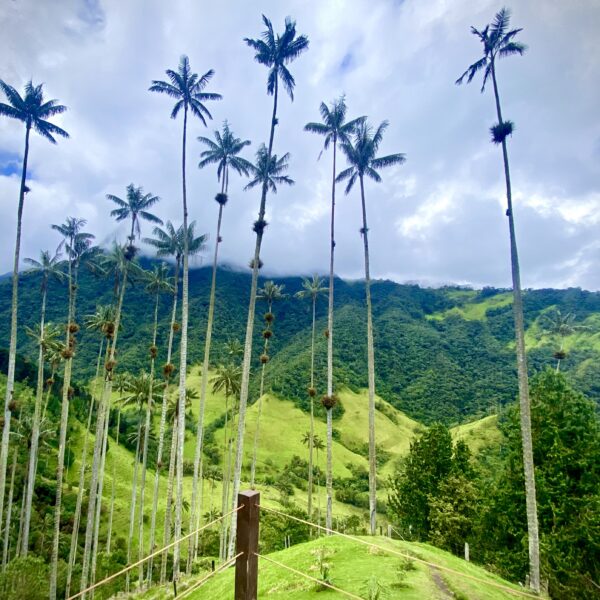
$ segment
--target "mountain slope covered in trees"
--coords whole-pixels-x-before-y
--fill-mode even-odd
[[[372,287],[376,361],[377,394],[408,415],[425,423],[440,421],[451,424],[482,416],[513,400],[516,393],[516,372],[511,298],[507,291],[489,288],[479,291],[453,287],[429,288],[375,280]],[[553,356],[562,342],[548,331],[548,321],[555,310],[574,314],[579,328],[563,340],[567,355],[560,365],[575,387],[600,402],[600,294],[575,288],[564,290],[530,290],[525,293],[525,314],[530,368],[533,372],[557,363]],[[310,358],[310,305],[292,296],[301,288],[301,277],[275,278],[289,296],[275,306],[276,334],[271,341],[271,361],[266,371],[266,388],[308,410],[307,388]],[[363,283],[336,280],[335,377],[338,384],[357,390],[367,386]],[[218,363],[224,357],[223,342],[243,336],[250,279],[249,273],[221,268],[216,296],[213,363]],[[134,372],[146,366],[146,351],[133,341],[146,338],[151,344],[152,314],[149,299],[142,286],[133,286],[127,293],[118,368]],[[197,364],[202,358],[210,282],[210,268],[201,268],[190,271],[190,361]],[[39,306],[39,280],[35,275],[22,276],[23,319],[20,325],[19,352],[33,361],[37,351],[24,330],[37,322]],[[95,310],[97,304],[109,304],[112,298],[112,284],[85,271],[81,274],[78,292],[78,321]],[[316,385],[319,394],[324,393],[326,373],[326,299],[321,299],[317,308]],[[80,378],[94,375],[96,344],[92,334],[83,328],[74,370]],[[66,289],[53,282],[48,293],[48,320],[60,322],[65,311]],[[10,281],[0,281],[0,340],[8,340]],[[258,301],[253,373],[258,371],[261,323],[266,308]],[[159,338],[168,336],[169,300],[164,298],[160,310]],[[254,380],[250,401],[257,399],[258,382]]]

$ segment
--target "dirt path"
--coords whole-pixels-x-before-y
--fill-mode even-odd
[[[440,593],[439,600],[451,600],[455,598],[454,594],[449,588],[438,570],[434,568],[430,567],[430,571],[431,577],[438,589]]]

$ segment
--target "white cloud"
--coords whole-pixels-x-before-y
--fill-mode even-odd
[[[324,0],[318,3],[264,1],[260,6],[235,0],[210,4],[175,0],[167,6],[162,1],[72,0],[50,4],[27,0],[7,3],[0,14],[1,78],[19,87],[29,78],[46,83],[47,94],[67,104],[70,110],[58,120],[73,136],[54,147],[35,135],[31,147],[32,192],[26,200],[23,256],[30,256],[58,241],[47,225],[75,214],[87,218],[99,241],[109,240],[122,232],[110,218],[105,193],[121,194],[131,181],[162,197],[161,218],[181,221],[180,149],[182,120],[169,120],[170,99],[146,92],[151,80],[163,78],[165,69],[175,67],[181,53],[188,53],[194,71],[216,70],[210,88],[223,94],[223,101],[209,104],[214,117],[207,131],[195,120],[189,125],[188,176],[191,215],[201,231],[214,232],[217,208],[212,199],[218,188],[214,171],[195,169],[200,149],[195,136],[208,135],[227,117],[236,133],[253,141],[248,158],[268,134],[272,98],[266,96],[266,69],[255,63],[242,38],[260,35],[262,10],[280,31],[285,16],[290,13],[311,42],[310,50],[290,66],[297,82],[294,104],[282,93],[274,151],[291,153],[290,174],[297,184],[269,197],[267,209],[269,224],[264,243],[265,270],[278,273],[326,271],[328,256],[331,152],[316,161],[323,139],[302,132],[304,123],[318,119],[318,104],[346,93],[350,116],[365,114],[375,123],[391,120],[381,152],[406,152],[407,164],[382,172],[383,184],[366,183],[374,276],[403,280],[510,285],[501,151],[489,143],[488,128],[496,120],[490,91],[480,95],[478,84],[457,88],[453,81],[481,52],[468,27],[489,21],[499,6],[490,0],[474,4],[468,0],[388,3],[363,0]],[[595,26],[600,10],[594,0],[573,3],[524,1],[515,6],[514,25],[524,27],[522,39],[530,45],[526,56],[501,62],[498,73],[504,111],[518,126],[509,146],[524,284],[600,288],[597,232],[600,204],[599,118],[600,41]],[[253,250],[252,222],[256,219],[259,191],[242,192],[243,182],[233,177],[223,228],[222,260],[245,266]],[[336,269],[341,276],[358,277],[363,273],[358,190],[346,197],[338,187]],[[0,196],[4,218],[0,223],[0,272],[11,269],[18,176],[0,176]],[[19,124],[0,119],[0,172],[3,152],[22,153],[23,133]],[[557,45],[556,39],[570,39],[568,47]]]

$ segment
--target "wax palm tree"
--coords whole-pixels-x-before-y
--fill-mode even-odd
[[[162,220],[148,210],[150,208],[160,201],[160,198],[151,194],[144,194],[142,186],[136,188],[132,182],[126,189],[126,200],[108,193],[106,198],[117,204],[117,208],[111,211],[110,215],[118,222],[128,219],[132,220],[129,238],[129,247],[133,249],[133,243],[137,235],[138,239],[141,235],[140,220],[144,220],[153,223],[163,225]]]
[[[131,375],[125,372],[116,374],[113,380],[113,387],[118,394],[117,407],[117,414],[116,435],[115,440],[117,449],[119,445],[121,414],[121,409],[122,399]],[[116,461],[113,461],[113,465],[111,489],[111,498],[109,512],[109,518],[106,545],[106,553],[111,554],[111,543],[113,522],[115,494],[116,472]]]
[[[514,127],[512,121],[503,119],[496,74],[496,64],[499,59],[514,55],[522,55],[527,47],[514,39],[522,29],[510,29],[510,11],[503,7],[495,16],[493,22],[480,31],[472,26],[471,31],[483,45],[483,56],[469,67],[455,83],[460,84],[464,81],[471,82],[477,73],[483,69],[484,74],[481,92],[491,77],[493,86],[498,123],[491,128],[492,141],[502,147],[506,188],[511,258],[511,268],[513,288],[513,311],[515,328],[521,425],[529,548],[530,586],[536,592],[540,590],[539,557],[539,535],[533,450],[528,379],[520,272],[512,202],[512,192],[507,147],[507,138],[513,131]]]
[[[367,310],[367,348],[368,370],[369,418],[369,485],[370,529],[373,536],[376,532],[376,468],[375,419],[375,372],[372,315],[370,287],[370,277],[368,233],[364,180],[365,176],[377,182],[381,182],[381,177],[377,171],[382,168],[403,164],[405,160],[405,154],[394,154],[381,157],[377,157],[378,150],[388,123],[384,120],[374,132],[364,121],[357,125],[352,141],[348,140],[341,145],[350,166],[337,176],[337,181],[349,180],[344,193],[348,194],[357,180],[360,184],[362,215],[362,221],[363,225],[360,231],[363,239],[364,251],[366,304]],[[329,508],[329,489],[328,491],[328,512]]]
[[[180,59],[178,70],[174,71],[169,68],[166,72],[170,82],[154,80],[149,90],[165,94],[176,100],[170,116],[174,119],[183,108],[182,169],[183,229],[188,231],[188,217],[186,179],[186,143],[188,110],[206,126],[206,118],[213,119],[205,105],[207,101],[222,99],[221,94],[203,92],[215,72],[211,69],[200,77],[191,71],[188,57],[184,55]],[[179,435],[184,436],[185,428],[185,414],[184,410],[187,366],[188,292],[188,237],[184,236],[182,302],[182,319],[180,353],[179,388],[179,401],[181,405],[178,428]],[[177,485],[176,520],[175,525],[176,538],[180,538],[183,494],[183,436],[178,446]],[[180,547],[177,543],[174,552],[173,578],[175,582],[178,578],[179,568]]]
[[[587,327],[575,323],[576,315],[570,312],[563,314],[559,309],[555,309],[554,311],[544,316],[543,323],[544,328],[543,333],[554,338],[558,338],[559,348],[553,355],[557,361],[556,372],[560,372],[560,364],[567,354],[564,349],[565,338],[579,331],[587,329]]]
[[[327,390],[326,395],[329,399],[334,397],[333,382],[333,366],[334,280],[335,221],[336,163],[338,144],[348,143],[350,137],[355,131],[357,126],[365,121],[366,117],[362,116],[346,122],[347,107],[343,96],[333,102],[330,108],[322,102],[319,109],[321,114],[322,122],[311,122],[305,125],[304,129],[309,132],[324,136],[325,140],[322,152],[333,146],[333,166],[331,200],[330,235],[330,252],[328,306],[327,346]],[[332,505],[328,501],[328,527],[331,527],[332,511]],[[327,411],[328,419],[332,418],[331,411]],[[331,455],[328,460],[332,463]]]
[[[274,319],[273,308],[273,303],[288,296],[282,292],[286,286],[276,284],[272,281],[266,281],[262,289],[258,290],[257,299],[267,302],[267,311],[264,318],[266,327],[262,334],[263,338],[263,351],[260,357],[261,365],[261,375],[258,402],[257,417],[255,430],[252,461],[251,466],[251,489],[254,489],[258,445],[259,441],[260,421],[262,409],[262,398],[264,394],[264,386],[266,366],[269,360],[268,350],[270,341],[273,334],[272,327]]]
[[[212,390],[214,394],[219,393],[224,393],[225,397],[225,416],[223,450],[223,478],[221,515],[225,515],[229,502],[229,487],[231,476],[231,451],[233,443],[233,427],[235,406],[232,407],[230,425],[228,430],[229,412],[229,398],[237,396],[240,390],[241,375],[242,371],[240,366],[233,363],[222,364],[217,367],[215,374],[212,378]],[[219,559],[224,560],[227,550],[227,521],[223,518],[221,526]]]
[[[223,209],[228,200],[229,168],[241,175],[248,177],[252,167],[251,163],[238,155],[251,141],[236,138],[226,120],[222,128],[222,132],[214,131],[215,141],[205,137],[198,137],[199,141],[209,148],[201,153],[200,168],[213,164],[217,164],[217,178],[221,183],[221,191],[214,197],[219,206],[213,258],[212,274],[202,372],[199,412],[195,455],[189,530],[198,529],[201,507],[197,508],[198,496],[198,482],[202,477],[201,469],[206,391],[207,387],[215,303],[217,268],[219,247],[222,240],[221,235],[221,229]],[[194,536],[190,539],[188,555],[188,575],[196,553],[198,537]]]
[[[244,347],[242,343],[237,339],[230,339],[224,344],[225,352],[230,360],[235,362],[238,359],[243,357],[244,353]]]
[[[67,107],[58,104],[56,100],[44,100],[43,91],[43,83],[35,87],[30,80],[25,86],[25,93],[22,97],[15,88],[0,79],[0,88],[9,103],[0,103],[0,115],[18,120],[25,124],[25,145],[17,211],[17,225],[12,279],[11,324],[7,377],[4,406],[4,421],[0,451],[0,521],[3,514],[9,445],[10,423],[10,406],[14,387],[15,367],[17,342],[18,306],[18,278],[22,223],[25,195],[29,190],[26,184],[30,133],[32,129],[52,143],[56,143],[55,136],[69,137],[66,131],[47,120],[65,111]]]
[[[124,300],[127,284],[139,276],[140,269],[133,260],[132,247],[131,243],[121,246],[115,242],[111,251],[102,257],[100,266],[107,275],[112,275],[116,283],[115,290],[115,301],[116,309],[113,336],[109,344],[108,356],[104,366],[104,380],[102,393],[99,403],[96,424],[96,432],[93,455],[84,547],[80,585],[82,590],[87,587],[88,581],[93,580],[96,551],[98,544],[99,522],[102,501],[103,471],[107,442],[108,429],[106,420],[108,419],[112,390],[114,370],[116,366],[115,354],[117,346]]]
[[[319,457],[319,451],[323,451],[325,449],[325,445],[322,440],[316,433],[313,437],[313,447],[316,453],[317,477],[317,500],[318,520],[318,524],[321,525],[321,511],[320,488],[320,478]]]
[[[131,377],[125,382],[123,395],[120,400],[121,407],[133,406],[137,408],[138,418],[138,424],[137,431],[132,438],[136,443],[133,478],[131,489],[129,525],[129,531],[127,541],[127,562],[131,562],[131,545],[134,537],[135,523],[135,514],[137,503],[138,476],[140,459],[143,452],[143,445],[147,447],[151,426],[151,420],[147,416],[152,414],[152,408],[162,397],[162,390],[165,382],[156,382],[150,373],[141,370],[138,376]],[[146,406],[146,419],[142,418],[144,406]],[[129,590],[129,577],[127,577],[125,589]],[[143,504],[140,502],[140,511],[143,519]],[[143,538],[141,544],[141,551],[143,554]],[[140,487],[140,499],[141,497],[141,485]]]
[[[255,60],[269,69],[267,81],[267,93],[273,96],[273,108],[270,124],[269,142],[266,151],[266,163],[271,165],[275,128],[278,122],[277,115],[279,85],[280,81],[292,100],[295,81],[288,68],[289,64],[307,50],[309,43],[305,35],[297,36],[295,22],[286,17],[284,33],[276,35],[270,20],[263,15],[262,19],[266,29],[258,39],[245,38],[245,42],[255,51]],[[261,245],[266,224],[265,218],[267,194],[269,187],[268,180],[263,180],[261,188],[261,197],[257,220],[254,225],[256,240],[254,255],[251,262],[252,270],[252,278],[244,350],[244,355],[239,407],[239,415],[234,474],[233,497],[235,499],[239,490],[243,456],[244,434],[251,361],[255,306]],[[228,556],[232,556],[235,539],[235,520],[232,520],[232,528]]]
[[[172,363],[172,356],[173,342],[176,324],[177,306],[180,272],[185,246],[183,225],[176,229],[170,221],[166,221],[164,230],[158,227],[153,228],[154,237],[142,240],[154,248],[159,258],[175,258],[175,269],[173,291],[173,300],[170,323],[166,362],[163,368],[163,372],[166,384],[163,390],[156,465],[153,496],[153,504],[150,527],[150,549],[154,547],[160,476],[163,460],[164,442],[167,419],[167,411],[169,396],[169,385],[175,369]],[[187,229],[187,240],[188,256],[193,256],[205,250],[207,235],[195,236],[195,221],[191,221]],[[153,560],[149,559],[147,576],[149,585],[152,579]]]
[[[288,163],[290,156],[288,152],[279,158],[275,155],[269,155],[266,147],[262,144],[259,148],[256,154],[256,164],[251,166],[252,178],[244,189],[249,190],[259,185],[264,186],[273,193],[277,193],[277,185],[282,184],[293,185],[294,181],[288,176],[284,174],[288,167]],[[267,224],[264,220],[261,223],[260,220],[255,222],[254,227],[254,231],[258,233],[258,230],[264,230]]]
[[[144,557],[144,546],[143,527],[146,473],[149,439],[151,428],[151,417],[154,404],[151,400],[156,386],[154,382],[155,374],[155,361],[158,353],[157,340],[159,302],[161,294],[173,291],[169,270],[165,262],[154,266],[153,270],[145,274],[146,283],[145,290],[154,297],[154,312],[152,342],[149,349],[150,357],[150,369],[148,385],[148,399],[146,403],[146,418],[144,428],[145,435],[142,448],[142,467],[140,487],[140,507],[138,527],[138,543],[139,561]],[[144,565],[140,563],[139,572],[139,584],[141,588],[143,582]],[[165,384],[158,384],[161,388]]]
[[[53,255],[48,251],[41,251],[39,260],[28,258],[24,260],[31,266],[30,272],[41,276],[40,290],[41,294],[41,303],[40,320],[37,338],[38,349],[38,370],[30,450],[27,478],[25,486],[24,520],[22,524],[22,547],[20,551],[22,556],[27,556],[29,544],[29,534],[31,515],[31,509],[36,475],[40,422],[43,399],[45,351],[53,346],[57,346],[56,328],[47,328],[45,323],[47,294],[49,280],[54,279],[64,282],[64,274],[61,269],[60,256],[58,249]],[[27,333],[33,333],[30,329]]]
[[[80,218],[68,217],[64,224],[52,225],[53,229],[59,232],[63,237],[68,259],[67,264],[68,301],[65,346],[63,353],[65,361],[62,396],[58,456],[55,514],[52,546],[50,580],[50,598],[54,600],[56,596],[57,574],[60,529],[60,522],[62,503],[62,486],[64,474],[64,461],[71,385],[72,365],[76,342],[76,334],[80,328],[76,322],[76,298],[78,275],[80,262],[91,245],[94,235],[83,231],[86,221]]]
[[[310,373],[310,385],[308,389],[308,393],[310,400],[310,434],[308,439],[309,459],[308,482],[308,515],[312,515],[313,468],[313,447],[314,425],[314,399],[316,392],[314,378],[315,342],[316,320],[316,305],[319,296],[326,293],[332,289],[323,287],[323,280],[317,275],[313,275],[312,279],[303,278],[301,290],[294,295],[301,299],[310,299],[312,304],[311,352]],[[329,335],[331,338],[331,329],[329,329]]]

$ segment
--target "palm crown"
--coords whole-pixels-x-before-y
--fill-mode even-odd
[[[76,260],[85,250],[89,248],[95,236],[90,233],[84,232],[83,227],[88,223],[85,219],[73,217],[68,217],[63,224],[58,225],[54,224],[50,227],[62,235],[65,240],[65,245],[68,257],[72,260]]]
[[[271,21],[262,14],[263,22],[267,28],[261,35],[259,39],[244,38],[245,42],[256,51],[255,60],[269,68],[269,72],[267,86],[268,94],[273,95],[279,78],[282,82],[291,99],[293,100],[293,90],[295,86],[295,80],[286,66],[308,48],[309,42],[307,36],[303,35],[296,37],[296,24],[288,16],[285,20],[285,28],[283,33],[275,35]]]
[[[366,117],[362,116],[345,123],[347,107],[343,96],[336,100],[328,107],[325,103],[321,103],[319,109],[323,123],[314,122],[310,122],[305,125],[304,130],[310,132],[325,136],[324,146],[323,149],[327,150],[331,142],[335,142],[339,140],[342,143],[349,143],[349,137],[355,130],[358,125],[366,120]]]
[[[364,121],[357,125],[352,141],[343,142],[342,148],[351,166],[339,173],[336,178],[337,182],[348,179],[345,192],[349,193],[357,179],[362,180],[365,175],[377,182],[382,180],[376,169],[402,164],[406,161],[405,155],[400,153],[388,155],[383,157],[377,157],[377,152],[383,138],[383,134],[388,125],[387,121],[382,122],[374,133],[369,125]]]
[[[0,80],[0,86],[10,104],[0,103],[0,114],[12,118],[23,121],[28,129],[32,128],[38,133],[54,144],[56,143],[55,134],[68,139],[69,134],[61,128],[46,120],[67,110],[65,106],[57,104],[57,100],[44,100],[43,93],[43,84],[35,86],[30,80],[25,86],[25,94],[23,98],[15,88]]]
[[[257,294],[257,298],[266,301],[271,305],[273,301],[280,300],[288,296],[284,293],[285,285],[283,284],[276,284],[272,281],[266,281],[262,289],[259,290]]]
[[[213,393],[224,392],[227,397],[237,395],[240,391],[242,370],[240,366],[230,364],[226,365],[220,365],[217,367],[215,375],[211,378]]]
[[[131,232],[129,238],[132,244],[135,234],[139,238],[141,233],[140,224],[140,219],[154,223],[162,224],[162,220],[147,210],[161,200],[158,196],[154,196],[149,193],[144,195],[142,186],[136,188],[132,182],[127,187],[127,194],[125,200],[111,194],[107,194],[107,198],[117,204],[117,208],[112,210],[110,214],[115,218],[118,222],[130,218],[131,220]]]
[[[238,174],[248,176],[252,169],[252,164],[244,158],[237,156],[243,148],[251,143],[249,140],[242,140],[236,137],[231,130],[227,121],[225,121],[222,127],[222,133],[217,130],[214,133],[215,142],[209,138],[200,136],[196,139],[208,147],[208,149],[201,152],[201,159],[197,167],[202,168],[210,164],[217,164],[217,177],[220,182],[222,177],[226,186],[228,182],[228,168],[230,167],[235,170]]]
[[[41,274],[42,278],[41,287],[43,291],[47,285],[48,280],[52,277],[60,281],[64,281],[64,273],[61,269],[60,251],[55,252],[53,256],[49,251],[45,250],[40,252],[39,260],[28,258],[24,259],[30,266],[29,272]]]
[[[156,295],[165,292],[173,292],[173,287],[171,278],[169,275],[169,269],[167,265],[161,262],[160,264],[154,266],[151,271],[146,271],[144,275],[146,282],[146,286],[145,288],[147,292]]]
[[[323,287],[323,281],[316,273],[311,279],[307,278],[303,278],[302,285],[302,289],[295,294],[296,297],[302,299],[307,298],[316,299],[321,294],[328,292],[328,287]]]
[[[177,100],[171,112],[171,118],[175,119],[182,107],[186,113],[188,109],[206,125],[206,117],[212,120],[212,115],[203,103],[208,100],[219,100],[223,97],[217,93],[208,93],[203,91],[214,74],[214,70],[210,70],[200,77],[191,71],[189,60],[186,55],[182,55],[177,71],[167,69],[166,73],[171,83],[155,79],[148,90],[165,94]]]
[[[171,221],[167,221],[164,230],[159,227],[153,229],[154,238],[143,238],[144,242],[154,247],[158,257],[174,257],[178,263],[181,261],[184,251],[184,241],[183,224],[176,230]],[[199,236],[195,236],[195,220],[188,225],[188,255],[194,255],[206,250],[207,233]]]
[[[279,158],[275,154],[269,157],[267,149],[263,143],[259,148],[256,154],[256,163],[251,167],[253,178],[244,188],[246,190],[250,189],[260,184],[265,185],[275,194],[277,191],[277,185],[284,183],[288,185],[293,185],[294,181],[288,176],[284,174],[288,167],[288,163],[290,154],[286,153]]]
[[[509,30],[510,12],[508,8],[502,8],[495,16],[492,25],[488,25],[481,31],[471,26],[471,31],[482,43],[484,47],[484,56],[473,64],[456,80],[456,84],[461,85],[466,77],[468,83],[470,83],[478,71],[485,68],[481,92],[484,91],[486,83],[494,68],[495,59],[517,54],[522,55],[527,47],[523,44],[514,40],[517,34],[522,31],[522,28]]]

